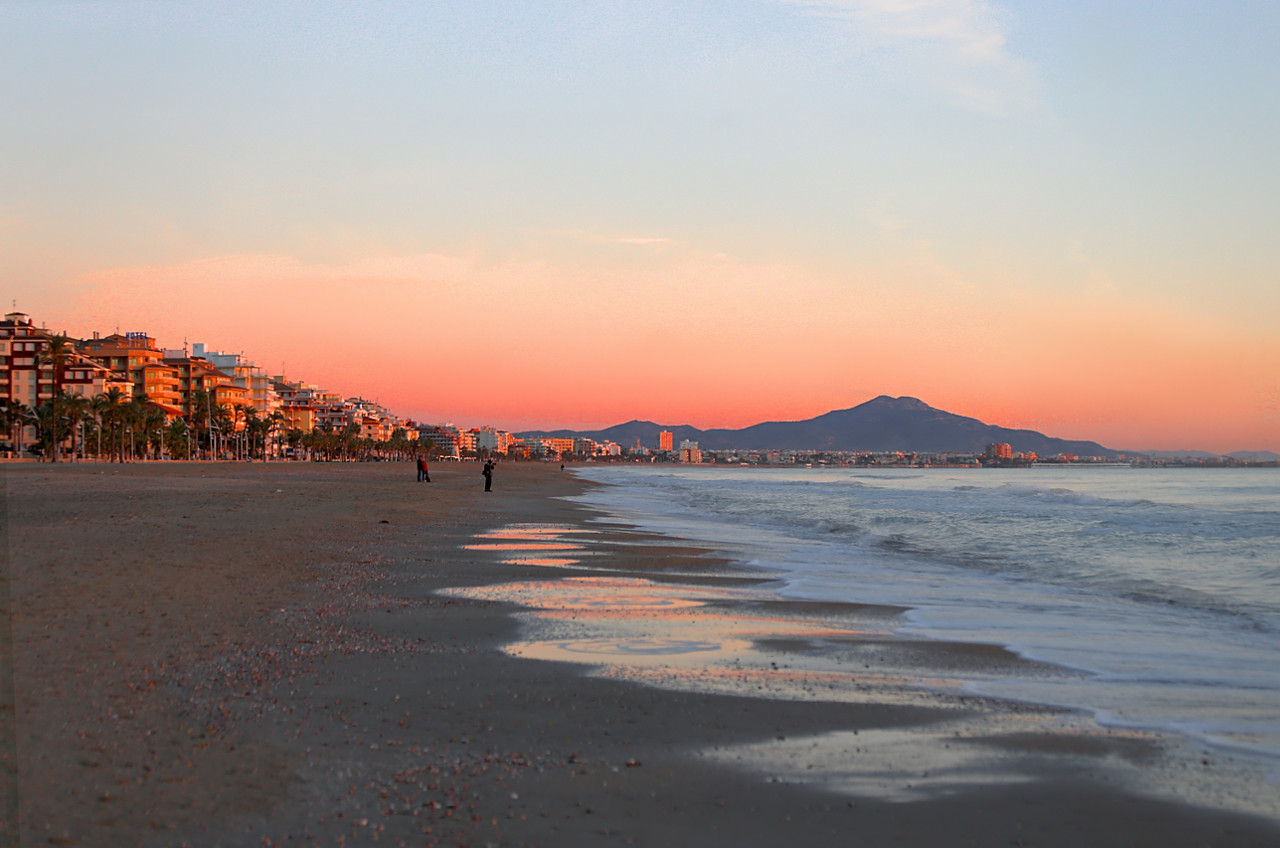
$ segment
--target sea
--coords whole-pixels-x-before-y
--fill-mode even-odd
[[[971,694],[1085,711],[1106,727],[1170,732],[1266,761],[1273,776],[1280,773],[1280,468],[1138,468],[1067,465],[1014,469],[780,468],[657,465],[584,467],[576,473],[599,484],[577,499],[618,522],[702,544],[770,577],[780,598],[905,606],[896,629],[904,637],[999,645],[1029,659],[1079,673],[973,678],[962,685]]]

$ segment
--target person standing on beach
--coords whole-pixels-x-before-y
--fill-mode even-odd
[[[485,479],[484,492],[492,492],[491,487],[494,464],[492,460],[487,460],[483,467],[482,474]]]
[[[418,457],[418,481],[421,482],[423,481],[430,482],[429,471],[425,457]]]

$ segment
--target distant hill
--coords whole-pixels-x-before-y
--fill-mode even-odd
[[[1273,462],[1280,461],[1280,454],[1272,451],[1237,451],[1228,455],[1241,461],[1252,462]]]
[[[881,396],[849,409],[834,411],[803,421],[766,422],[739,429],[700,429],[686,425],[664,425],[636,420],[597,431],[534,431],[517,434],[523,437],[583,437],[599,441],[610,440],[629,448],[639,439],[644,446],[654,448],[660,430],[672,431],[677,446],[684,439],[696,441],[703,450],[739,449],[744,450],[774,449],[778,450],[944,452],[982,452],[989,443],[1009,443],[1015,452],[1032,451],[1044,457],[1063,453],[1114,458],[1121,453],[1090,441],[1074,441],[1050,437],[1035,431],[999,427],[931,407],[916,398]]]
[[[1201,460],[1207,460],[1225,457],[1229,457],[1246,462],[1271,462],[1280,461],[1280,454],[1270,451],[1237,451],[1227,454],[1220,454],[1197,450],[1152,450],[1139,452],[1151,458],[1176,460],[1180,459]]]

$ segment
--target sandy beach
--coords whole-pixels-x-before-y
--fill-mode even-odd
[[[436,463],[430,484],[415,482],[413,464],[23,464],[4,465],[5,579],[11,634],[0,631],[6,845],[785,845],[1269,846],[1280,844],[1280,809],[1266,810],[1233,763],[1156,736],[1082,731],[1058,713],[905,684],[961,664],[1013,667],[1023,661],[995,647],[906,642],[891,637],[894,609],[778,602],[749,574],[698,549],[599,522],[564,497],[585,485],[555,465],[500,463],[489,495],[475,463]],[[686,644],[688,660],[610,662],[609,642]],[[811,649],[819,640],[866,661],[839,674]],[[698,658],[735,645],[735,664],[710,668]],[[806,780],[814,770],[841,780]]]

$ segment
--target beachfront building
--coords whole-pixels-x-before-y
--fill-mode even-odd
[[[519,443],[526,445],[531,456],[539,458],[557,458],[565,454],[574,453],[575,438],[549,437],[540,438],[524,438]]]
[[[128,379],[131,396],[146,397],[149,402],[162,410],[169,421],[183,416],[180,370],[164,361],[164,352],[146,332],[134,331],[122,334],[116,333],[103,337],[95,332],[92,338],[80,342],[77,347],[82,353]]]
[[[348,401],[354,409],[354,420],[360,427],[362,438],[368,438],[380,442],[390,441],[396,429],[405,427],[406,423],[378,403],[360,398],[353,398]]]
[[[529,440],[523,439],[515,439],[507,448],[506,455],[512,459],[523,460],[527,460],[536,458],[540,455],[536,451],[541,451],[541,444],[536,445]]]
[[[135,390],[147,398],[149,402],[163,411],[168,421],[182,417],[180,385],[180,371],[164,362],[149,362],[135,368],[130,374]]]
[[[702,454],[699,448],[699,443],[695,441],[683,440],[681,443],[678,456],[678,461],[684,463],[692,463],[697,464],[702,462]]]
[[[669,452],[674,450],[674,436],[672,432],[663,430],[658,435],[658,450]]]
[[[389,419],[371,415],[359,415],[354,422],[359,429],[359,438],[378,442],[386,442],[390,440],[394,431],[394,424]]]
[[[350,423],[354,423],[355,413],[355,406],[337,396],[327,397],[322,392],[320,401],[316,406],[316,426],[323,430],[341,431]]]
[[[273,389],[278,399],[278,410],[284,418],[283,426],[286,431],[293,430],[309,433],[317,427],[317,395],[320,391],[318,387],[298,381],[290,381],[283,374],[272,378]]]
[[[185,350],[164,350],[164,364],[176,369],[178,376],[179,405],[183,416],[189,419],[193,416],[212,416],[219,405],[229,408],[248,405],[247,390],[235,383],[232,377],[216,368],[205,359],[188,355]],[[203,403],[204,409],[197,409],[197,404]]]
[[[261,417],[268,417],[281,405],[274,389],[274,383],[264,370],[248,359],[242,353],[234,354],[208,351],[203,343],[194,343],[192,347],[192,356],[204,359],[216,368],[231,377],[236,384],[246,389],[246,402],[255,408]]]
[[[130,394],[131,384],[111,369],[74,349],[74,340],[67,340],[70,346],[64,360],[58,368],[46,358],[50,350],[51,331],[36,326],[27,314],[15,311],[7,314],[0,324],[0,397],[10,414],[10,427],[6,435],[11,441],[11,453],[21,453],[24,446],[33,444],[39,436],[33,418],[40,406],[50,401],[57,392],[91,399],[111,388],[119,388],[126,397]]]
[[[340,430],[349,422],[355,408],[337,393],[326,389],[320,389],[314,393],[317,413],[317,426],[323,429]]]
[[[419,441],[431,441],[435,447],[435,452],[438,456],[456,458],[460,457],[460,430],[451,423],[437,425],[418,425],[417,432]]]
[[[487,452],[491,454],[507,454],[511,444],[516,440],[508,431],[498,430],[489,426],[484,426],[479,428],[475,428],[470,432],[474,435],[475,449],[477,453]]]
[[[549,437],[542,440],[549,455],[558,456],[568,453],[572,453],[574,449],[575,440],[572,438]]]
[[[567,439],[526,437],[515,441],[508,447],[507,455],[514,458],[529,459],[550,459],[559,457],[566,447],[571,450],[573,439]]]
[[[1013,450],[1010,444],[1006,443],[993,443],[987,445],[985,455],[988,459],[1005,460],[1013,459]]]
[[[476,453],[476,446],[477,442],[474,431],[459,430],[458,435],[458,448],[460,456],[473,455]]]
[[[117,332],[104,337],[95,331],[92,338],[80,341],[77,345],[78,351],[93,358],[104,365],[122,374],[129,374],[138,367],[143,365],[163,362],[164,352],[146,332],[135,331],[121,334]]]

